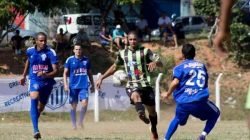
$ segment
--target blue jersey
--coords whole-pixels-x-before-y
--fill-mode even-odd
[[[74,56],[70,56],[66,61],[64,67],[68,69],[69,71],[69,87],[72,89],[81,89],[83,88],[88,89],[88,71],[90,68],[90,63],[88,58],[87,57],[77,58]]]
[[[173,74],[173,78],[177,78],[180,81],[177,87],[174,92],[173,96],[177,103],[181,104],[182,103],[187,103],[204,100],[207,100],[209,96],[208,83],[208,77],[207,70],[204,64],[200,62],[193,60],[186,60],[174,68]]]
[[[52,64],[56,64],[58,63],[58,59],[56,54],[54,50],[48,46],[47,46],[43,49],[39,51],[37,50],[35,46],[34,46],[27,49],[26,54],[28,56],[29,66],[29,78],[32,82],[33,80],[37,81],[41,81],[48,80],[46,81],[53,80],[53,78],[45,78],[38,76],[37,77],[37,73],[43,71],[44,73],[48,73],[53,71]]]

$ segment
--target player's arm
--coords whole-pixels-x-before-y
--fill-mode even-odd
[[[27,59],[25,63],[24,70],[22,76],[22,78],[20,80],[20,84],[23,85],[25,84],[26,78],[28,72],[29,66],[29,60]]]
[[[39,72],[38,71],[37,76],[40,76],[46,78],[54,78],[56,75],[58,71],[58,64],[52,64],[52,71],[48,73],[46,73],[42,71],[43,72]]]
[[[68,79],[67,81],[68,75],[69,68],[68,70],[68,68],[64,68],[63,77],[64,86],[64,90],[67,91],[69,90],[68,83]]]
[[[232,9],[233,3],[234,5],[234,0],[220,0],[221,4],[220,11],[220,19],[218,27],[218,30],[215,37],[213,41],[214,46],[217,47],[218,50],[216,51],[222,55],[224,55],[224,52],[226,52],[226,50],[227,49],[223,48],[223,41],[227,40],[230,34],[229,35],[230,29],[230,16]]]
[[[161,95],[163,99],[168,99],[169,97],[176,88],[177,87],[179,83],[179,79],[175,78],[174,78],[169,87],[169,88],[167,92],[163,92]]]
[[[87,74],[88,72],[88,76],[91,84],[90,90],[92,94],[93,93],[95,89],[95,87],[93,77],[92,70],[90,69],[88,69]]]
[[[118,65],[114,64],[110,67],[109,68],[104,74],[99,77],[96,83],[96,88],[99,89],[100,89],[100,87],[102,83],[103,80],[111,75],[116,71],[117,67],[117,66]]]
[[[224,32],[228,32],[229,30],[229,26],[230,16],[232,9],[233,3],[234,5],[234,0],[220,0],[221,4],[220,13],[220,19],[219,26],[221,31]]]

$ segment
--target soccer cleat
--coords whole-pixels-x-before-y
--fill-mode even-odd
[[[152,135],[152,140],[158,140],[158,135],[156,126],[152,127],[151,125],[150,127],[150,131]]]
[[[140,112],[139,114],[139,118],[146,124],[149,124],[150,122],[150,121],[146,116],[144,112]]]
[[[197,140],[205,140],[206,138],[206,136],[202,135],[201,134]]]
[[[36,139],[36,140],[41,138],[41,136],[40,132],[36,132],[34,135],[34,139]]]

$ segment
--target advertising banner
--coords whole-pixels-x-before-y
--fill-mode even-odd
[[[0,79],[0,113],[5,112],[10,112],[29,111],[30,107],[30,99],[28,89],[28,84],[24,86],[21,86],[18,81],[20,79]],[[113,85],[112,76],[103,81],[102,87],[99,93],[99,108],[102,110],[118,110],[123,111],[127,110],[130,106],[130,101],[127,95],[124,87],[117,87]],[[59,78],[55,78],[56,82],[45,109],[45,111],[50,112],[67,112],[70,110],[71,106],[68,101],[69,99],[69,94],[64,91],[63,84],[63,78],[57,77]],[[89,104],[88,109],[93,111],[94,107],[94,93],[89,93]],[[96,81],[96,76],[94,76],[94,81]],[[80,103],[78,106],[78,111],[80,108]]]

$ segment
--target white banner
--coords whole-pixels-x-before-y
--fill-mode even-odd
[[[21,86],[18,81],[20,79],[0,79],[0,113],[5,112],[10,112],[29,111],[30,107],[30,99],[28,90],[28,86]],[[102,87],[99,96],[99,108],[109,110],[119,110],[123,111],[127,110],[130,106],[130,101],[127,95],[124,87],[117,87],[113,86],[112,76],[103,81]],[[70,110],[71,106],[68,101],[69,95],[63,91],[63,78],[56,78],[56,83],[46,106],[45,111],[50,112],[67,112]],[[88,109],[93,111],[94,107],[94,93],[89,93],[89,104]],[[78,104],[78,111],[80,107],[80,103]],[[94,76],[94,80],[96,81],[96,76]]]

